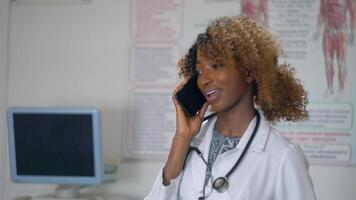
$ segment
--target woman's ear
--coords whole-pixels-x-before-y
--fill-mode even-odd
[[[245,79],[247,83],[252,83],[256,78],[256,70],[249,70],[251,71],[246,71],[245,74]]]

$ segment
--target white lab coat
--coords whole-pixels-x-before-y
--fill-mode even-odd
[[[226,192],[220,193],[212,188],[212,182],[211,179],[205,189],[206,200],[314,200],[315,196],[311,179],[308,172],[308,164],[302,152],[299,147],[289,142],[288,140],[267,124],[266,120],[261,114],[261,120],[259,128],[253,141],[244,158],[238,167],[231,175],[229,179],[229,187]],[[184,169],[178,177],[170,182],[170,185],[166,186],[162,184],[162,168],[149,194],[144,200],[197,200],[202,194],[206,170],[206,165],[200,157],[193,150],[187,157],[186,165]],[[232,149],[217,157],[212,169],[212,176],[215,178],[226,175],[238,159],[252,133],[256,123],[256,117],[251,122],[236,148]],[[193,140],[191,145],[196,147],[202,152],[205,159],[207,160],[216,117],[215,117],[203,123],[200,133]]]

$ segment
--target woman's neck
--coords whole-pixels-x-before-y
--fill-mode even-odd
[[[226,112],[219,112],[217,115],[216,128],[218,132],[225,136],[232,137],[242,137],[244,133],[248,127],[251,121],[255,116],[256,115],[254,106],[250,105],[243,108],[238,109],[234,110],[230,110]]]

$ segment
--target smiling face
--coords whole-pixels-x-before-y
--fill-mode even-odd
[[[208,103],[210,104],[215,112],[226,112],[235,110],[239,110],[245,106],[249,106],[253,105],[252,90],[252,84],[254,80],[254,73],[244,73],[238,70],[237,67],[238,63],[233,59],[228,59],[223,62],[225,63],[218,63],[215,61],[207,58],[203,56],[199,49],[197,53],[196,66],[196,70],[198,74],[198,81],[197,83],[199,88],[206,98]]]

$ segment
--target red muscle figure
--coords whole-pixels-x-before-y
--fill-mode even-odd
[[[268,24],[268,0],[243,0],[241,1],[242,7],[242,14],[243,14],[261,24],[266,27],[270,26]]]
[[[356,5],[355,0],[321,0],[320,5],[320,12],[318,17],[317,26],[317,31],[315,35],[315,39],[319,38],[321,29],[324,25],[323,42],[323,48],[325,60],[326,71],[327,89],[323,97],[327,97],[334,94],[333,83],[334,73],[334,69],[333,65],[334,61],[334,57],[336,54],[336,58],[338,67],[338,73],[339,85],[338,94],[342,97],[344,90],[347,71],[345,63],[345,54],[346,48],[345,48],[347,40],[351,43],[353,43],[355,30],[356,16]],[[347,22],[350,18],[349,28]],[[349,17],[346,16],[349,14]]]

